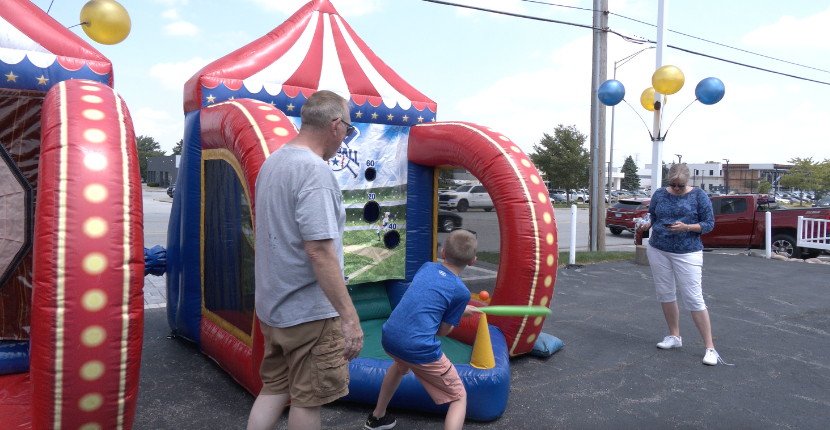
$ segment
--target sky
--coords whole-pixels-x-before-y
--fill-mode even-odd
[[[487,126],[503,133],[529,154],[545,133],[552,134],[557,124],[574,125],[587,136],[590,130],[592,31],[582,28],[489,13],[415,0],[331,0],[338,12],[377,55],[409,83],[438,104],[438,121],[467,121]],[[728,160],[732,163],[784,163],[793,158],[830,159],[830,140],[825,127],[830,118],[830,86],[791,78],[668,49],[662,62],[682,69],[687,80],[680,93],[670,96],[664,112],[664,128],[674,121],[664,144],[664,161],[671,162],[679,153],[685,163]],[[79,26],[72,29],[113,62],[116,89],[126,101],[134,122],[136,134],[154,137],[168,154],[184,132],[183,83],[203,66],[268,33],[307,2],[300,0],[121,0],[132,18],[132,31],[124,43],[108,46],[91,41]],[[825,71],[815,70],[757,56],[674,33],[667,34],[668,44],[733,61],[830,83],[830,40],[825,31],[830,18],[830,0],[784,2],[772,0],[667,1],[668,29]],[[626,99],[634,109],[622,103],[615,109],[613,160],[615,168],[631,155],[641,169],[651,161],[652,143],[639,114],[651,128],[653,115],[639,105],[640,93],[650,86],[655,65],[655,49],[648,49],[615,70],[626,89]],[[592,12],[514,0],[454,0],[459,3],[587,25],[592,23]],[[657,23],[657,0],[609,0],[610,12],[649,23]],[[694,103],[678,118],[681,111],[695,99],[694,87],[701,79],[713,76],[723,80],[727,91],[721,103],[710,106]],[[631,44],[612,34],[608,35],[608,78],[614,76],[614,62],[651,45]],[[77,23],[84,0],[55,0],[49,15],[67,27]],[[608,25],[616,31],[656,41],[656,28],[612,15]],[[592,8],[592,0],[539,0],[547,3]],[[606,147],[610,146],[612,108],[607,108]],[[52,0],[34,0],[45,11]]]

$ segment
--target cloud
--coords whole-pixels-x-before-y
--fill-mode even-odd
[[[830,8],[825,11],[799,20],[795,17],[787,15],[781,17],[779,21],[773,24],[762,26],[746,34],[742,40],[745,44],[765,47],[788,48],[811,48],[830,49],[830,39],[826,34],[826,25],[830,18]]]
[[[183,131],[183,122],[180,117],[174,118],[166,111],[144,107],[131,112],[131,118],[132,118],[136,136],[143,135],[152,137],[159,142],[162,149],[170,153],[174,144],[181,138]]]
[[[178,20],[179,18],[178,12],[174,9],[169,9],[162,13],[162,17],[168,19],[174,20]]]
[[[381,9],[381,0],[334,0],[332,3],[340,14],[347,17],[365,15]],[[309,1],[307,0],[281,0],[277,1],[271,0],[248,0],[261,6],[264,10],[281,12],[290,15],[297,11]]]
[[[194,36],[198,34],[199,30],[195,25],[184,21],[178,21],[164,26],[166,35],[175,36]]]
[[[154,0],[154,2],[163,4],[169,6],[175,6],[176,4],[180,4],[184,5],[188,4],[188,0]]]
[[[177,90],[181,90],[185,82],[199,70],[214,60],[207,60],[197,57],[186,62],[172,63],[162,63],[152,66],[149,72],[150,76],[159,80],[164,88]]]

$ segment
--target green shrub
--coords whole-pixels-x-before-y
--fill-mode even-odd
[[[148,185],[146,186],[151,187],[159,187],[159,183],[157,182],[150,182],[146,184]]]

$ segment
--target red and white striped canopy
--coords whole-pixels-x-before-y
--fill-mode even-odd
[[[270,96],[296,97],[301,91],[306,98],[318,90],[330,90],[361,106],[368,102],[371,106],[406,111],[411,109],[436,111],[436,103],[428,98],[406,82],[386,64],[377,57],[338,13],[329,0],[312,0],[281,25],[261,38],[204,67],[186,83],[184,107],[185,113],[225,100],[209,95],[215,93],[227,97],[246,96],[264,100]]]

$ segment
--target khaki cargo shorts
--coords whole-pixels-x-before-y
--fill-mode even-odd
[[[329,403],[348,394],[349,375],[347,362],[343,356],[345,342],[339,316],[328,319],[313,321],[286,328],[274,328],[260,322],[260,326],[264,336],[264,356],[260,369],[260,374],[263,384],[260,394],[269,395],[289,393],[292,405],[300,407],[314,407]]]

